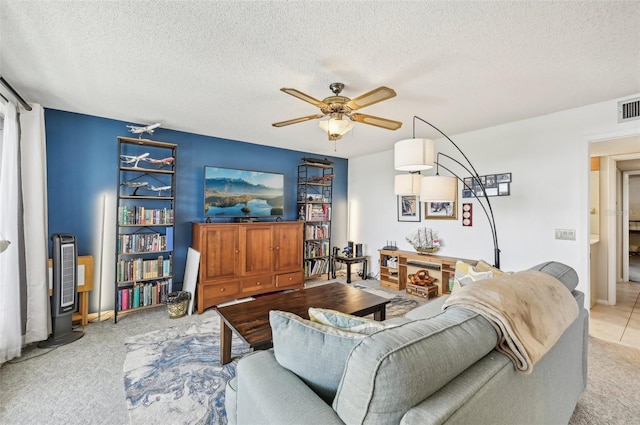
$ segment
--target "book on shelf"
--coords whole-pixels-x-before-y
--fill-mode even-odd
[[[330,256],[330,247],[328,241],[317,241],[313,240],[311,241],[306,241],[304,250],[305,250],[304,254],[305,258],[319,257]]]
[[[168,259],[163,256],[159,256],[155,259],[145,259],[141,258],[129,259],[122,259],[118,261],[117,266],[116,277],[118,282],[125,282],[156,278],[167,277],[171,275],[171,255]]]
[[[119,234],[117,240],[117,252],[120,254],[125,254],[151,252],[171,251],[167,244],[172,243],[173,233],[171,235],[171,241],[169,241],[169,237],[160,233],[144,234],[137,233],[135,234]]]
[[[169,225],[173,223],[173,210],[168,208],[152,209],[146,208],[142,206],[130,206],[124,205],[118,207],[118,225]]]
[[[329,221],[331,218],[331,206],[327,204],[307,204],[300,207],[300,217],[306,221]]]
[[[312,239],[329,239],[329,228],[328,224],[307,224],[305,227],[305,239],[309,240]]]
[[[165,239],[166,246],[166,250],[169,251],[173,251],[173,247],[174,231],[173,227],[169,227],[167,228],[166,229],[166,241]]]
[[[325,258],[321,258],[319,259],[309,259],[305,260],[305,275],[310,276],[318,275],[323,274],[327,272],[329,267],[329,260]]]
[[[172,278],[155,282],[143,283],[137,283],[132,287],[123,288],[118,290],[118,295],[117,306],[119,311],[122,311],[165,303],[167,296],[171,291],[172,287]]]

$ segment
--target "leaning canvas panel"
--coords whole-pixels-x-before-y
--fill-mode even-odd
[[[191,315],[193,311],[195,297],[195,293],[196,283],[200,259],[200,252],[196,251],[190,247],[188,249],[187,260],[183,284],[183,291],[189,292],[191,295],[188,308],[188,314]]]

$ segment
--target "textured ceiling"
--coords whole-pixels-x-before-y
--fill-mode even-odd
[[[396,140],[412,137],[412,116],[419,115],[450,135],[612,99],[640,92],[640,1],[536,2],[408,2],[308,1],[302,2],[144,1],[0,1],[0,72],[27,100],[52,108],[139,123],[161,122],[165,128],[347,158],[389,149]],[[330,94],[329,83],[342,81],[346,86],[343,95],[353,98],[383,84],[396,90],[397,97],[359,111],[404,122],[402,129],[391,131],[356,123],[354,130],[335,144],[328,141],[315,120],[275,129],[271,123],[317,113],[316,107],[279,91],[281,87],[293,87],[321,100]],[[437,137],[426,125],[418,122],[415,129],[418,136]]]

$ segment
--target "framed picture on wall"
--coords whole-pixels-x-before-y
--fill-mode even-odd
[[[456,182],[455,196],[455,200],[452,202],[425,202],[425,219],[450,219],[457,220],[458,198],[458,193],[457,184]]]
[[[403,222],[420,222],[421,220],[420,204],[419,199],[417,195],[397,195],[398,221]]]
[[[457,204],[454,200],[454,202],[427,202],[425,210],[425,219],[457,219]]]

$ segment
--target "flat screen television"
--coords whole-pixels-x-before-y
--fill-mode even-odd
[[[284,213],[284,174],[278,173],[226,168],[211,166],[204,166],[204,214],[206,218],[251,218],[282,217]]]

